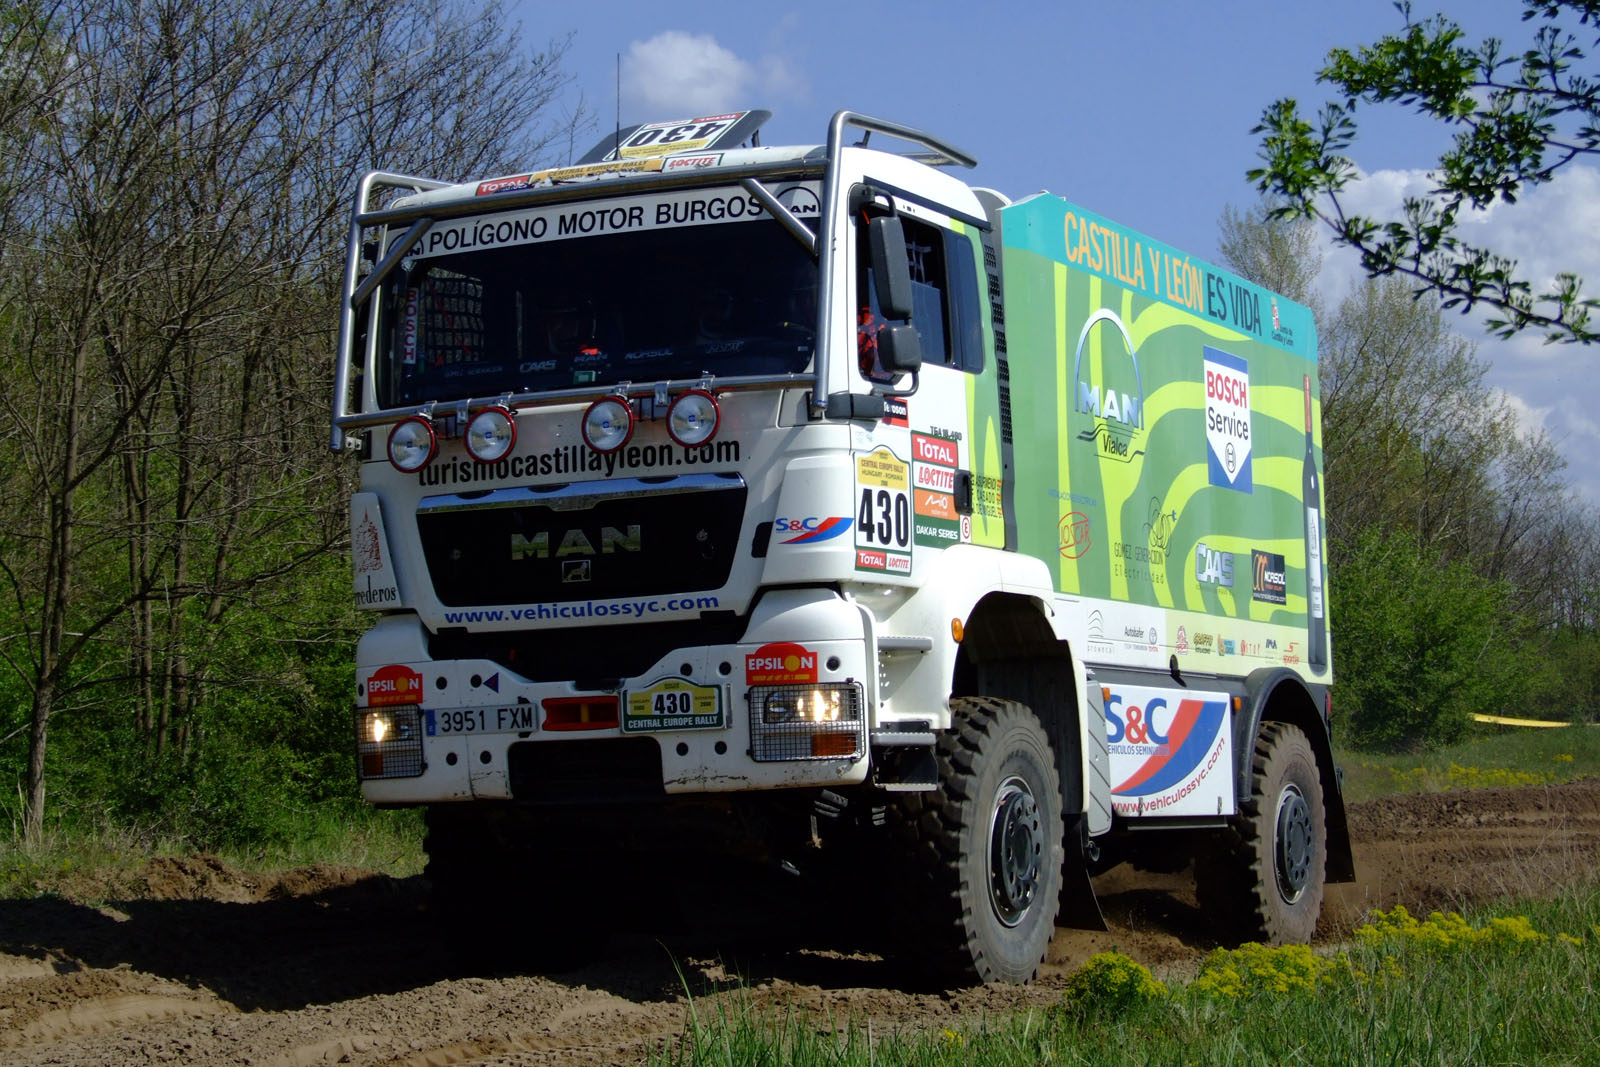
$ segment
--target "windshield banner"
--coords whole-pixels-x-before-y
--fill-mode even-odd
[[[414,256],[429,257],[609,234],[767,219],[768,213],[757,198],[738,187],[715,187],[613,199],[599,202],[567,203],[440,222],[431,227],[412,252]],[[802,221],[820,217],[820,183],[808,182],[773,189],[776,198]]]

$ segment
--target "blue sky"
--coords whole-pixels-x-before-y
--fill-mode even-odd
[[[747,107],[771,109],[764,144],[821,143],[833,112],[846,108],[921,127],[974,154],[981,162],[965,179],[1017,198],[1043,188],[1199,257],[1217,262],[1217,220],[1225,205],[1251,206],[1257,197],[1244,175],[1257,161],[1254,127],[1267,103],[1287,95],[1313,110],[1331,94],[1313,78],[1332,46],[1366,44],[1403,26],[1391,0],[1158,2],[1144,0],[976,5],[935,0],[914,4],[827,0],[794,6],[680,0],[671,4],[600,0],[560,7],[523,0],[511,10],[532,44],[573,32],[565,68],[576,80],[565,106],[583,101],[597,121],[576,147],[579,155],[613,127],[619,104],[623,124]],[[1527,428],[1544,427],[1570,463],[1566,479],[1593,504],[1600,504],[1600,353],[1568,346],[1544,346],[1536,337],[1496,343],[1468,319],[1452,321],[1493,366],[1489,382],[1504,392]],[[1576,269],[1600,293],[1600,170],[1590,167],[1472,221],[1483,239],[1543,273]],[[1377,212],[1426,187],[1424,173],[1446,142],[1441,129],[1393,107],[1363,110],[1353,159],[1367,176],[1357,199]],[[1493,34],[1519,47],[1530,35],[1515,0],[1417,3],[1418,16],[1444,9],[1475,40]],[[1330,294],[1350,284],[1348,259],[1331,254],[1324,274]]]

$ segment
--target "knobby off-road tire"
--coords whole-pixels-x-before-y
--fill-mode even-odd
[[[902,883],[905,951],[932,967],[938,976],[987,982],[1026,982],[1035,977],[1053,934],[1059,903],[1063,860],[1061,798],[1055,760],[1047,735],[1031,710],[1018,703],[994,698],[974,697],[952,700],[953,725],[939,740],[940,790],[906,795],[891,811],[891,827],[910,854],[909,878]]]
[[[1214,849],[1200,848],[1196,860],[1197,898],[1203,912],[1218,918],[1226,931],[1240,939],[1274,944],[1307,943],[1315,931],[1324,895],[1327,852],[1326,814],[1320,776],[1312,747],[1301,729],[1288,723],[1263,722],[1253,749],[1251,792],[1241,803],[1239,815]]]

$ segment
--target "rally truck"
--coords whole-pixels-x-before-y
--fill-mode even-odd
[[[1287,943],[1312,936],[1327,881],[1353,877],[1340,784],[1330,751],[1330,662],[1315,331],[1308,309],[1052,194],[1011,199],[955,176],[974,159],[940,138],[897,123],[839,111],[820,146],[763,146],[760,110],[622,128],[571,166],[454,183],[374,171],[360,180],[351,217],[333,401],[332,447],[360,458],[351,512],[355,605],[374,614],[356,652],[355,727],[359,785],[370,803],[426,808],[427,875],[441,911],[471,916],[486,939],[519,923],[556,942],[661,908],[680,871],[746,860],[816,882],[810,900],[897,933],[900,950],[969,980],[1026,981],[1037,973],[1056,924],[1099,922],[1090,875],[1116,861],[1195,873],[1200,906],[1240,937]],[[714,912],[727,902],[714,885],[695,906]]]

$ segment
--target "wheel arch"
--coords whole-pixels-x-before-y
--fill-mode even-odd
[[[1035,596],[995,591],[981,598],[968,615],[951,679],[951,697],[984,696],[1012,699],[1029,707],[1043,725],[1054,750],[1063,798],[1063,811],[1069,816],[1082,815],[1086,810],[1081,691],[1084,685],[1083,665],[1074,657],[1068,642],[1059,638],[1050,623],[1048,607]]]
[[[1318,697],[1300,676],[1286,667],[1262,668],[1245,677],[1244,708],[1234,721],[1234,749],[1236,756],[1236,796],[1249,797],[1251,788],[1252,758],[1256,738],[1263,722],[1281,722],[1297,726],[1308,739],[1316,758],[1326,812],[1327,840],[1327,882],[1350,882],[1356,879],[1342,792],[1333,757],[1328,725],[1318,708]]]

